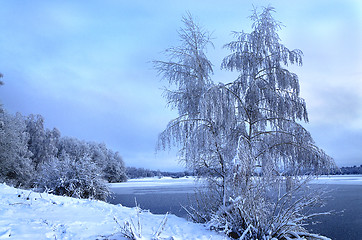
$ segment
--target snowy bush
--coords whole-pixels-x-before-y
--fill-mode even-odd
[[[59,139],[57,147],[59,150],[59,152],[66,152],[67,154],[75,159],[82,159],[87,158],[98,167],[101,172],[104,179],[110,182],[122,182],[127,180],[126,174],[126,170],[123,159],[121,157],[118,152],[114,152],[106,147],[105,144],[99,144],[91,142],[81,141],[77,139],[73,138],[64,137]]]
[[[280,240],[297,239],[302,239],[303,236],[306,239],[329,239],[322,236],[309,233],[303,226],[305,222],[315,216],[326,214],[330,214],[330,212],[322,213],[308,213],[312,208],[321,204],[321,195],[314,191],[310,191],[304,183],[310,179],[303,178],[288,191],[286,189],[285,181],[275,182],[276,189],[268,190],[271,184],[266,184],[260,180],[254,180],[248,191],[238,193],[236,199],[230,198],[225,205],[221,205],[217,211],[209,213],[210,220],[207,225],[212,229],[226,233],[230,237],[238,239],[276,239]]]
[[[107,182],[103,179],[102,174],[96,164],[92,162],[87,158],[76,159],[63,152],[58,159],[53,159],[41,165],[41,168],[39,176],[36,182],[39,188],[46,190],[55,194],[65,196],[69,196],[79,198],[88,198],[93,199],[106,200],[110,193],[108,187]]]
[[[104,144],[99,144],[82,141],[74,138],[64,137],[60,137],[60,133],[55,129],[51,131],[43,129],[43,118],[40,116],[30,116],[28,119],[28,131],[31,137],[29,143],[30,149],[34,152],[33,163],[39,173],[34,184],[44,190],[48,190],[58,195],[63,195],[81,198],[91,198],[103,200],[107,199],[109,192],[107,185],[107,181],[117,181],[121,182],[126,180],[124,163],[119,154],[107,149]]]

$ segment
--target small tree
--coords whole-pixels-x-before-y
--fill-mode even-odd
[[[316,146],[310,134],[298,121],[308,121],[305,100],[299,97],[299,83],[297,75],[287,70],[288,64],[302,65],[302,52],[298,50],[290,50],[280,43],[280,39],[277,33],[281,26],[272,16],[273,8],[267,7],[260,14],[255,10],[251,18],[253,22],[251,33],[235,33],[237,40],[225,45],[232,53],[223,60],[222,68],[239,72],[239,78],[226,84],[214,84],[211,79],[212,68],[204,53],[206,44],[209,43],[209,35],[195,24],[190,16],[184,18],[185,28],[179,32],[182,42],[181,47],[168,49],[166,53],[170,58],[168,62],[156,61],[156,67],[165,79],[177,86],[177,90],[166,90],[166,96],[171,104],[177,108],[180,116],[169,123],[166,129],[159,137],[160,146],[181,145],[180,156],[187,166],[194,170],[201,176],[206,176],[208,181],[208,200],[204,210],[198,208],[196,220],[210,223],[211,228],[223,231],[236,238],[255,239],[291,239],[300,237],[319,238],[310,234],[300,225],[306,217],[300,210],[316,203],[318,199],[304,193],[300,199],[295,200],[296,191],[303,191],[304,179],[295,177],[305,173],[318,174],[333,167],[335,162]],[[287,190],[284,182],[287,178]]]

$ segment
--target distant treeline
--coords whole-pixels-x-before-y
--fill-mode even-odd
[[[128,179],[133,179],[149,177],[167,177],[178,178],[188,176],[193,176],[198,175],[191,171],[169,172],[167,171],[153,170],[142,168],[130,167],[126,167],[126,174]],[[358,166],[346,167],[342,167],[337,170],[333,172],[326,173],[326,174],[335,175],[339,175],[358,174],[362,174],[362,165]]]
[[[131,167],[127,167],[126,170],[126,174],[128,178],[132,179],[148,177],[167,177],[178,178],[187,176],[191,176],[195,175],[191,172],[189,171],[173,172],[170,172],[157,170],[153,170],[142,168]]]
[[[356,166],[348,167],[342,167],[339,169],[341,170],[334,173],[336,175],[340,175],[340,174],[344,175],[353,174],[362,174],[362,165],[358,166],[354,165]]]

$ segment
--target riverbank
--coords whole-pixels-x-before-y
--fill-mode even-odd
[[[137,226],[138,218],[136,209],[122,206],[109,204],[101,201],[78,199],[68,197],[56,196],[51,194],[37,193],[31,191],[14,188],[0,183],[0,239],[35,239],[39,240],[46,239],[73,239],[122,240],[127,238],[122,236],[121,229],[124,225],[126,221],[133,221]],[[217,240],[226,239],[224,236],[208,230],[202,225],[189,222],[174,215],[168,215],[166,224],[157,239],[171,239],[175,240],[188,239],[213,239]],[[151,239],[154,235],[165,217],[164,215],[156,215],[146,211],[141,211],[139,217],[142,228],[141,233],[143,239]]]

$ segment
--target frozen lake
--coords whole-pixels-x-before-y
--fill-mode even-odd
[[[190,197],[192,199],[194,195],[195,186],[194,183],[194,178],[182,178],[178,179],[164,178],[160,179],[156,178],[146,178],[144,179],[132,179],[125,183],[116,183],[111,185],[111,189],[114,193],[113,198],[108,201],[111,203],[116,204],[120,203],[124,206],[131,207],[135,207],[135,199],[142,209],[147,209],[156,214],[164,214],[167,212],[177,215],[177,216],[187,218],[187,213],[180,205],[188,205]]]
[[[362,233],[362,176],[353,175],[351,176],[343,176],[321,177],[313,182],[312,187],[319,187],[323,185],[326,189],[331,191],[325,207],[317,209],[317,211],[324,211],[335,210],[337,214],[323,216],[313,219],[324,223],[306,226],[308,229],[329,237],[335,240],[356,240],[361,239]],[[194,182],[193,178],[184,178],[178,179],[164,178],[160,179],[154,178],[149,179],[133,179],[125,183],[119,183],[111,184],[111,189],[114,193],[113,199],[110,199],[109,203],[120,204],[129,207],[135,207],[135,198],[142,209],[149,209],[152,213],[159,214],[171,213],[181,217],[187,217],[187,213],[182,209],[181,205],[187,206],[194,196]]]

